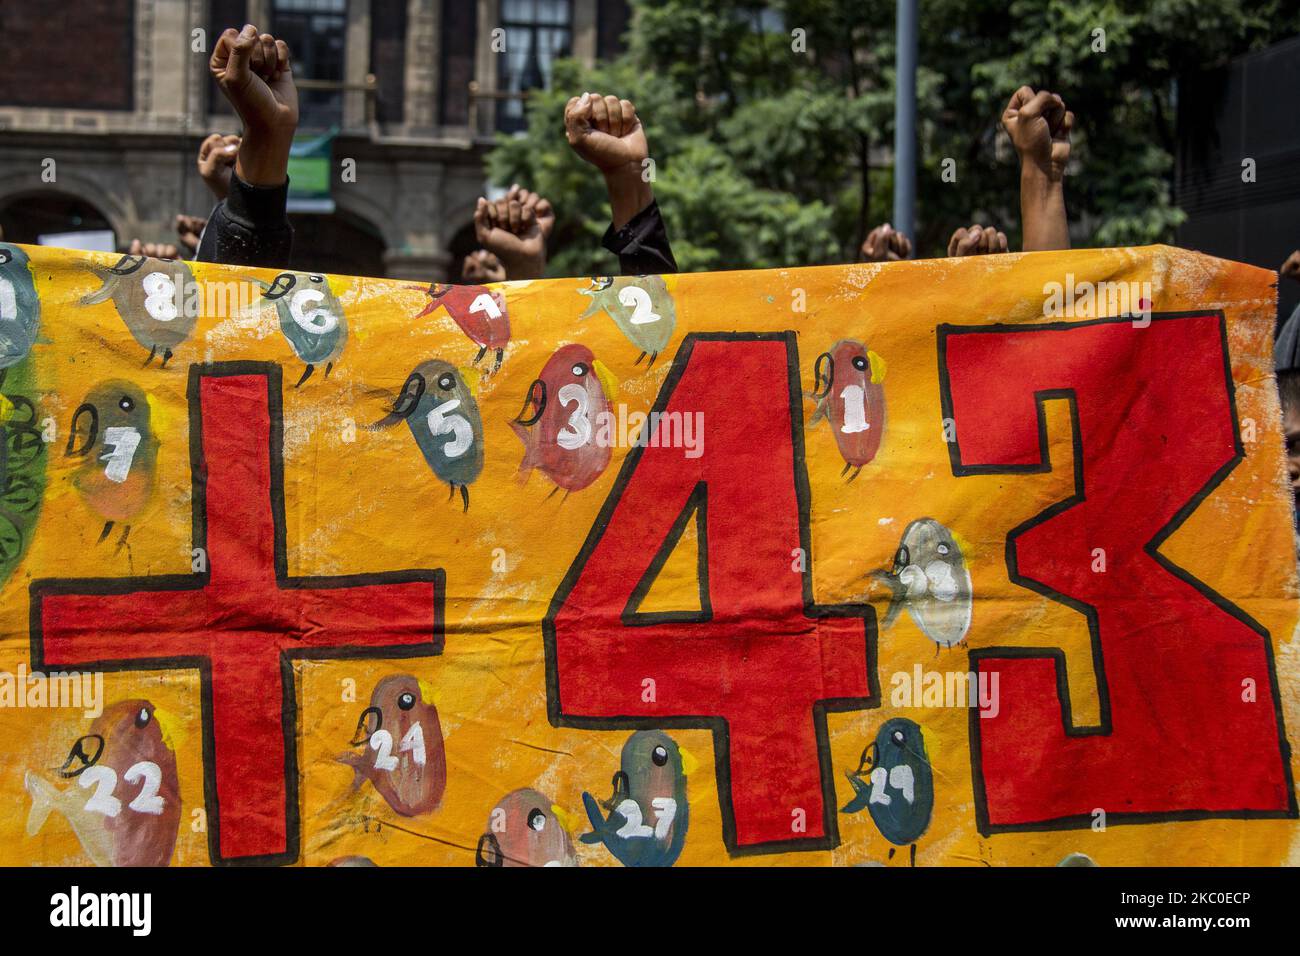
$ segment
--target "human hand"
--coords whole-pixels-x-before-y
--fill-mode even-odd
[[[466,256],[462,265],[462,278],[466,283],[479,284],[506,281],[507,275],[505,268],[493,253],[483,249],[478,249]]]
[[[1006,234],[992,227],[985,227],[975,224],[967,228],[960,228],[955,231],[948,245],[948,257],[954,257],[1004,253],[1008,251],[1008,244]]]
[[[581,158],[604,172],[610,172],[629,165],[639,166],[648,156],[648,146],[644,129],[632,103],[612,95],[603,96],[592,93],[583,93],[581,97],[572,97],[566,105],[564,116],[566,136],[570,145]]]
[[[229,28],[219,37],[210,60],[211,73],[243,122],[244,131],[237,156],[236,174],[251,185],[278,186],[286,180],[289,150],[298,122],[298,95],[293,80],[288,45],[268,34],[259,34],[255,26],[248,24],[239,32]]]
[[[888,222],[872,229],[861,247],[860,256],[862,261],[871,262],[899,261],[910,257],[912,250],[911,240],[904,234],[895,230]]]
[[[1041,173],[1054,180],[1062,179],[1069,158],[1070,136],[1074,121],[1074,114],[1066,109],[1065,103],[1059,95],[1043,90],[1036,92],[1029,86],[1022,86],[1012,96],[1002,116],[1002,123],[1021,159],[1022,169]]]
[[[218,200],[224,200],[228,194],[230,177],[235,165],[242,137],[233,134],[225,135],[213,132],[202,142],[197,159],[197,166],[200,175],[210,190]]]
[[[555,216],[550,203],[536,193],[514,184],[504,197],[493,202],[480,197],[474,214],[475,236],[484,248],[499,259],[509,279],[540,278],[544,273],[546,261],[546,242],[554,226]]]
[[[138,238],[133,238],[128,248],[128,254],[135,256],[141,255],[152,258],[165,259],[180,259],[180,254],[176,244],[166,243],[143,242]]]
[[[191,255],[196,254],[203,231],[206,227],[208,221],[204,218],[186,215],[176,215],[175,220],[175,225],[180,245],[189,251]]]

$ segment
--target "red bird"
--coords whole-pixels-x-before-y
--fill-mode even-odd
[[[884,360],[856,340],[840,340],[817,358],[814,368],[815,391],[810,397],[817,403],[809,426],[825,418],[830,422],[838,448],[846,463],[842,475],[855,468],[848,480],[856,478],[862,467],[873,459],[879,450],[885,426]]]
[[[510,339],[510,328],[505,297],[502,293],[490,290],[484,286],[470,285],[466,286],[432,283],[423,290],[431,300],[415,318],[420,319],[433,313],[440,307],[445,308],[448,314],[468,337],[481,347],[474,364],[481,360],[489,348],[495,350],[494,372],[500,369],[504,350]]]
[[[601,440],[600,424],[609,421],[610,411],[609,397],[615,389],[612,373],[584,346],[572,343],[557,350],[531,385],[520,415],[509,424],[526,446],[519,472],[524,479],[536,467],[567,493],[587,487],[601,475],[611,460],[610,441]]]

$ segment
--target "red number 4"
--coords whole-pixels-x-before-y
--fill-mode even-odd
[[[703,454],[691,459],[680,446],[632,448],[607,502],[553,602],[545,623],[550,720],[556,725],[590,728],[701,727],[713,730],[725,844],[733,854],[827,848],[838,844],[826,712],[879,706],[871,608],[818,606],[812,600],[808,483],[803,457],[801,397],[793,333],[687,336],[653,411],[703,416]],[[637,608],[691,518],[699,525],[699,609],[652,613]]]

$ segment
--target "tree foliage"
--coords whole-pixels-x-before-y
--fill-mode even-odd
[[[623,55],[588,70],[572,60],[556,63],[551,89],[530,96],[526,132],[500,138],[490,157],[490,174],[497,184],[522,183],[550,198],[560,214],[549,273],[569,276],[610,270],[610,257],[599,245],[609,217],[602,179],[570,153],[563,135],[562,118],[566,99],[587,90],[631,98],[645,122],[655,166],[655,190],[683,271],[774,267],[850,261],[868,228],[891,217],[895,4],[860,0],[632,0],[633,18]],[[1067,198],[1076,245],[1118,245],[1170,241],[1181,218],[1172,189],[1177,79],[1300,32],[1300,2],[1286,0],[920,0],[917,255],[941,255],[953,229],[974,222],[999,225],[1019,245],[1017,160],[998,122],[1010,94],[1022,83],[1059,92],[1077,116]],[[944,181],[944,159],[951,159],[956,182]]]

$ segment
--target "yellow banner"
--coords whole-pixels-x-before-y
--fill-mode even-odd
[[[1300,726],[1293,533],[1271,362],[1274,274],[1161,246],[722,274],[564,279],[472,287],[282,272],[0,245],[0,728],[1,864],[694,865],[1270,865],[1300,862],[1290,727]]]

